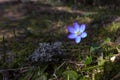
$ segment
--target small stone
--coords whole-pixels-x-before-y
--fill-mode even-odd
[[[116,56],[114,56],[109,59],[113,62],[114,62],[116,58]]]
[[[120,53],[119,53],[115,55],[110,58],[111,62],[119,62],[120,60]]]

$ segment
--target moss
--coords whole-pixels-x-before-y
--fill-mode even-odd
[[[103,77],[103,73],[101,72],[96,74],[95,75],[95,80],[104,80]]]
[[[104,77],[103,75],[104,79],[105,80],[109,80],[113,78],[114,76],[120,72],[120,68],[118,67],[120,67],[120,63],[118,62],[113,63],[111,62],[106,62],[104,66],[104,75],[103,73]]]
[[[12,43],[11,46],[11,50],[14,54],[15,55],[15,59],[14,60],[12,64],[11,62],[11,67],[16,67],[25,65],[27,62],[27,58],[28,58],[31,53],[32,55],[32,53],[36,47],[37,46],[33,45],[34,44],[30,42],[28,43]]]

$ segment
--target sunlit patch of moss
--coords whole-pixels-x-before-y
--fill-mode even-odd
[[[75,18],[73,19],[81,23],[90,23],[92,20],[93,19],[87,16],[78,16]]]
[[[103,48],[103,52],[105,57],[109,57],[113,55],[113,54],[117,54],[118,53],[115,47],[109,46],[104,46]]]
[[[112,41],[116,41],[114,40],[119,36],[119,32],[118,29],[120,28],[119,24],[120,26],[120,23],[116,22],[113,22],[111,25],[111,23],[107,25],[105,23],[104,26],[100,26],[99,24],[96,26],[97,30],[96,28],[96,32],[93,33],[95,34],[91,35],[95,37],[92,39],[96,39],[98,42],[98,39],[102,41],[104,39],[107,37],[110,37]],[[98,36],[95,36],[96,35]]]
[[[115,32],[119,29],[117,28],[120,28],[120,23],[116,22],[112,22],[112,24],[111,24],[107,27],[106,28],[107,31],[110,32]]]

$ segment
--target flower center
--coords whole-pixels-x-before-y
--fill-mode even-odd
[[[79,30],[76,34],[79,35],[80,35],[80,34]]]

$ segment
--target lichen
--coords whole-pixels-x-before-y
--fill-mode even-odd
[[[30,55],[30,60],[33,62],[46,62],[55,61],[59,60],[59,57],[63,55],[63,50],[61,49],[62,43],[60,42],[55,42],[53,43],[40,43],[38,48],[31,54],[33,55]]]

